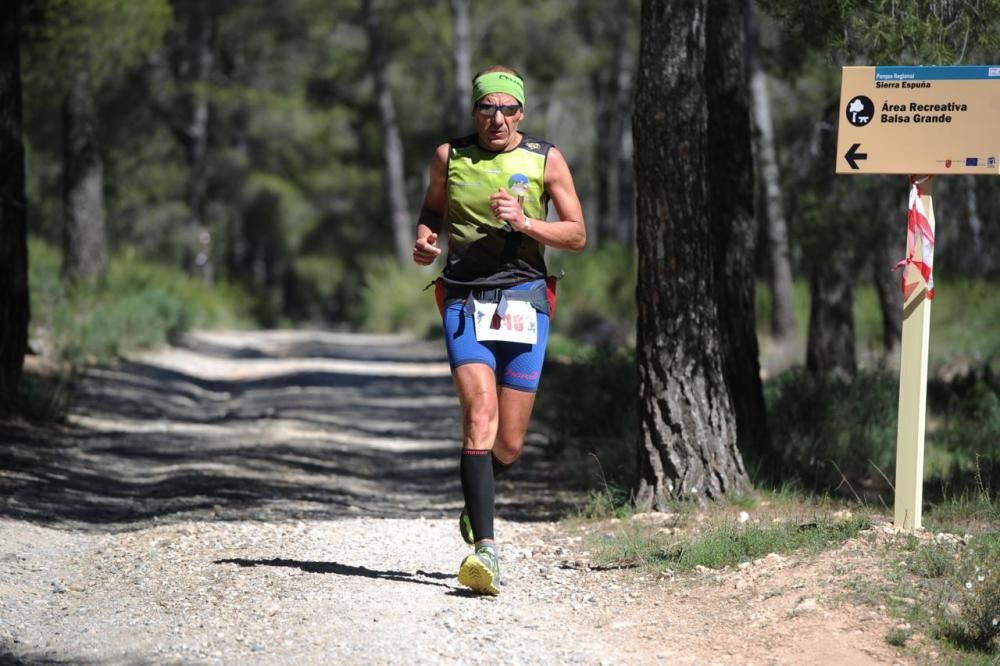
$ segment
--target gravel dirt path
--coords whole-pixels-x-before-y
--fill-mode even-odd
[[[182,348],[166,349],[86,372],[66,427],[0,424],[0,664],[240,664],[553,663],[612,664],[889,664],[906,662],[883,639],[893,623],[876,608],[852,605],[842,592],[844,561],[875,568],[875,555],[862,539],[814,559],[771,556],[737,569],[668,577],[590,567],[587,534],[606,526],[556,522],[580,499],[567,491],[540,435],[530,437],[523,462],[498,483],[498,531],[506,585],[497,599],[472,596],[454,578],[466,549],[455,527],[462,498],[457,473],[460,420],[442,347],[399,337],[292,331],[205,333],[191,336]],[[670,522],[667,515],[637,518]]]

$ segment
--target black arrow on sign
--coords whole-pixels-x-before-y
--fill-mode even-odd
[[[867,153],[858,153],[857,151],[860,147],[860,143],[854,143],[844,156],[852,170],[859,170],[856,160],[866,160],[868,157]]]

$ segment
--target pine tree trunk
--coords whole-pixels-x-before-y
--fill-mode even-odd
[[[665,510],[673,497],[714,498],[747,490],[749,483],[736,447],[736,425],[725,382],[718,316],[706,173],[707,104],[704,79],[706,2],[643,0],[639,67],[636,88],[635,129],[637,197],[637,240],[639,252],[637,358],[640,381],[640,476],[635,500],[639,510]]]
[[[593,200],[588,217],[593,223],[587,233],[592,242],[599,243],[611,240],[624,244],[629,243],[633,235],[629,227],[633,222],[631,214],[631,195],[627,209],[622,206],[622,180],[628,177],[623,171],[624,135],[627,125],[630,98],[632,59],[629,54],[628,25],[629,17],[625,11],[596,4],[582,9],[580,20],[580,29],[585,39],[595,44],[595,48],[608,51],[607,64],[596,68],[591,72],[590,83],[594,104],[595,136],[593,162]]]
[[[472,76],[471,69],[470,30],[470,23],[469,0],[451,0],[451,5],[455,40],[453,50],[453,57],[455,69],[455,103],[454,132],[457,136],[470,124]]]
[[[738,0],[709,0],[705,74],[708,115],[708,159],[706,177],[709,184],[709,214],[715,252],[716,293],[726,382],[736,419],[738,448],[743,454],[752,456],[764,470],[768,470],[772,457],[760,371],[756,326],[754,287],[754,262],[757,231],[754,216],[754,175],[749,96],[745,58],[745,3]]]
[[[617,171],[616,167],[621,149],[621,119],[617,102],[620,92],[621,79],[619,75],[625,42],[624,29],[611,30],[611,61],[608,67],[594,71],[591,76],[591,86],[595,101],[596,124],[595,128],[594,181],[596,192],[594,216],[596,225],[594,241],[598,242],[619,237],[617,211]]]
[[[853,264],[853,252],[847,247],[833,247],[824,264],[814,266],[810,275],[811,305],[806,360],[808,370],[815,375],[830,376],[853,376],[856,370],[855,337],[853,314],[855,275]]]
[[[188,82],[188,123],[182,134],[188,173],[186,189],[186,200],[188,208],[188,227],[190,254],[188,258],[189,270],[194,274],[199,275],[206,284],[214,283],[214,268],[212,260],[212,239],[205,220],[207,193],[207,158],[211,109],[203,85],[208,81],[214,62],[215,19],[204,6],[194,4],[189,16],[188,27],[187,59],[191,78]]]
[[[634,153],[631,102],[621,105],[621,112],[624,120],[620,139],[621,143],[621,151],[619,157],[618,171],[619,175],[618,184],[619,189],[617,214],[622,223],[618,227],[620,235],[618,239],[621,244],[626,247],[634,247],[636,240],[636,187],[634,169]],[[630,91],[632,86],[631,81],[629,85]]]
[[[984,241],[984,228],[976,185],[978,178],[970,175],[961,178],[961,190],[964,190],[964,197],[967,219],[970,233],[967,239],[963,239],[963,244],[968,244],[970,260],[964,269],[974,275],[983,276],[990,274],[994,264],[993,256],[989,244]]]
[[[105,218],[103,182],[103,164],[98,145],[96,108],[88,79],[82,71],[74,76],[63,104],[63,254],[62,277],[71,282],[91,280],[103,274],[107,263],[107,236]]]
[[[898,356],[901,343],[903,304],[899,274],[891,269],[903,255],[906,236],[905,226],[906,212],[904,208],[906,201],[905,179],[883,177],[884,185],[877,188],[878,211],[873,230],[871,269],[882,318],[883,349],[890,358]]]
[[[382,20],[382,8],[379,0],[365,0],[363,4],[371,54],[371,72],[374,79],[378,117],[383,142],[384,174],[390,218],[398,261],[403,265],[409,264],[413,235],[406,203],[403,147],[400,136],[392,94],[387,81],[387,58]]]
[[[859,265],[863,265],[851,240],[844,238],[838,220],[822,219],[814,223],[809,244],[803,253],[808,257],[810,297],[810,313],[807,339],[806,364],[809,371],[815,375],[852,376],[856,370],[856,345],[853,314],[855,287]],[[827,104],[814,128],[813,145],[809,148],[812,154],[828,156],[828,162],[814,161],[816,180],[827,174],[821,165],[832,163],[836,134],[829,129],[837,127],[836,116],[839,112],[839,103]],[[834,199],[846,197],[847,185],[826,179],[830,185],[824,194],[830,208],[838,205]]]
[[[754,122],[757,130],[756,137],[758,172],[763,182],[765,213],[761,218],[764,222],[766,230],[767,254],[769,261],[768,285],[771,297],[770,332],[778,344],[796,341],[798,333],[793,304],[793,287],[787,227],[783,209],[778,161],[774,143],[774,133],[770,109],[767,77],[757,56],[759,48],[758,28],[752,1],[747,0],[748,21],[751,43],[749,48],[751,71],[751,94]]]
[[[27,266],[25,179],[23,143],[19,46],[20,0],[8,0],[0,4],[0,413],[11,413],[16,407],[16,399],[26,351],[30,313]]]

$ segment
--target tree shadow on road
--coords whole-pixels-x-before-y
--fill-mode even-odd
[[[388,517],[449,516],[460,511],[462,500],[457,468],[462,423],[440,347],[393,338],[368,339],[340,334],[334,340],[283,331],[274,341],[261,332],[248,334],[249,345],[236,334],[224,344],[196,340],[183,349],[185,363],[163,363],[157,354],[83,372],[68,426],[0,422],[0,516],[56,526],[86,529],[135,529],[163,521],[325,519],[358,516]],[[540,446],[527,449],[523,462],[502,483],[502,517],[513,520],[553,519],[568,509],[554,494],[559,478]],[[346,370],[322,365],[322,359],[345,359],[352,363]],[[245,373],[241,360],[275,362]],[[203,370],[223,361],[226,369],[211,375]],[[326,369],[309,370],[310,363]]]

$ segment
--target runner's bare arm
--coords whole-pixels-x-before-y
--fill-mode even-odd
[[[447,198],[446,183],[449,144],[442,144],[437,149],[431,163],[429,182],[416,230],[416,239],[413,251],[413,261],[419,265],[430,265],[441,253],[441,248],[437,246],[438,235],[441,231]]]

